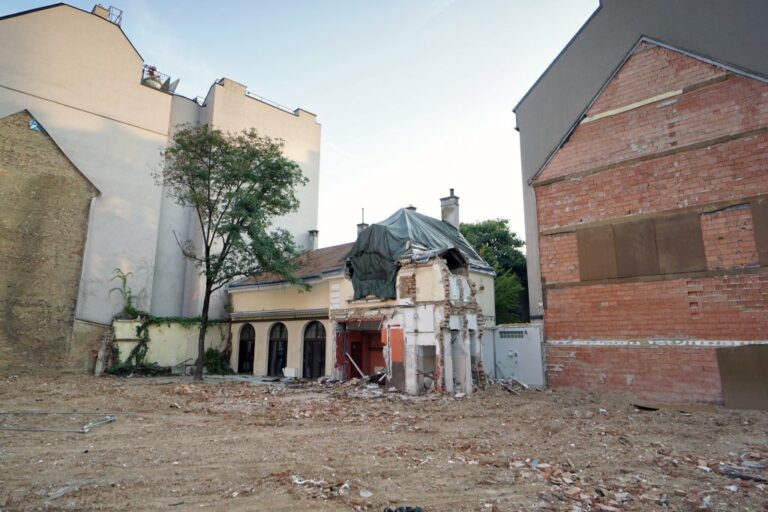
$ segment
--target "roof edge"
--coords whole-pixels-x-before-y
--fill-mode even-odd
[[[121,26],[93,13],[72,5],[62,2],[58,3],[52,4],[14,13],[0,17],[0,21],[29,14],[36,12],[64,6],[98,18],[103,21],[115,26],[120,32],[143,63],[144,59],[130,39],[123,30]]]
[[[596,93],[577,117],[561,140],[553,149],[538,169],[528,181],[529,187],[536,180],[557,153],[568,140],[584,118],[586,114],[607,87],[615,78],[618,73],[642,43],[649,43],[690,57],[706,63],[720,67],[736,74],[763,82],[768,83],[768,77],[744,69],[715,59],[711,57],[693,52],[645,35],[641,35],[600,87]]]
[[[516,113],[519,108],[533,91],[545,77],[556,63],[558,62],[568,49],[572,46],[575,41],[601,10],[603,7],[603,0],[599,0],[599,5],[568,42],[531,86],[523,96],[512,109],[512,113]]]

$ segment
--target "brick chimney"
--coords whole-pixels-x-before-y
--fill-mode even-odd
[[[454,195],[454,189],[451,187],[449,196],[440,199],[441,205],[441,212],[442,220],[454,226],[458,231],[460,222],[459,211],[459,197]]]

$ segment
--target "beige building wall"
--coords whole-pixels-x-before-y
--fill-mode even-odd
[[[236,370],[238,366],[239,354],[239,338],[242,327],[247,324],[253,325],[255,333],[254,375],[263,376],[267,375],[267,366],[269,350],[269,334],[272,327],[278,323],[282,323],[286,326],[288,333],[288,344],[287,367],[297,369],[300,377],[303,367],[303,343],[305,331],[308,325],[314,321],[318,321],[322,323],[326,331],[325,375],[331,375],[332,367],[334,346],[329,319],[302,319],[300,320],[262,321],[240,322],[231,323],[232,343],[231,367]]]
[[[328,308],[329,300],[329,283],[326,281],[314,282],[310,291],[302,291],[299,287],[283,284],[241,290],[235,289],[230,290],[232,311],[241,312],[247,311],[252,312],[272,310],[295,310]]]

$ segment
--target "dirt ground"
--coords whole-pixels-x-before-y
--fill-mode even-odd
[[[435,395],[415,398],[342,386],[289,387],[232,382],[194,383],[189,379],[21,375],[0,380],[1,411],[96,412],[97,416],[0,416],[0,427],[76,428],[114,412],[116,420],[85,433],[0,431],[0,510],[335,510],[379,510],[409,506],[429,511],[582,510],[768,510],[768,412],[718,410],[713,412],[638,411],[622,396],[596,396],[572,390],[512,393],[498,387],[460,399]]]

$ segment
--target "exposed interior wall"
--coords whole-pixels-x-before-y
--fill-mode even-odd
[[[534,183],[537,201],[544,297],[547,353],[564,361],[548,360],[549,383],[634,392],[647,398],[656,393],[659,399],[718,401],[720,392],[714,347],[738,343],[768,342],[768,268],[761,257],[763,205],[768,201],[768,174],[764,173],[768,142],[768,83],[731,73],[676,51],[642,43],[602,93],[567,143],[554,155]],[[678,371],[672,379],[659,377],[667,366],[657,364],[667,349],[669,360],[690,369]],[[608,369],[623,357],[627,360],[615,370]],[[563,343],[574,349],[564,356]],[[633,377],[617,378],[621,371]]]
[[[0,119],[0,204],[2,208],[0,219],[0,366],[29,364],[50,367],[66,366],[91,205],[97,191],[69,161],[47,134],[31,128],[29,123],[38,123],[26,111]]]

